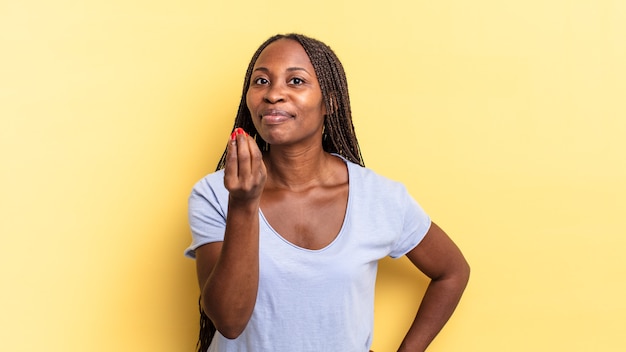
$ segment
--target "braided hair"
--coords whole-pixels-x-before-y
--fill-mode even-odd
[[[262,152],[268,151],[270,147],[258,134],[252,121],[251,114],[246,103],[246,97],[255,63],[263,50],[270,44],[280,39],[288,39],[296,41],[303,47],[311,62],[318,79],[327,113],[324,122],[324,130],[322,142],[323,148],[326,152],[339,154],[351,162],[364,166],[364,164],[353,125],[346,75],[341,62],[329,46],[318,40],[299,34],[275,35],[264,42],[256,51],[249,64],[244,81],[242,95],[232,131],[238,127],[242,128],[256,139],[257,144]],[[217,165],[216,170],[224,168],[226,156],[226,149]]]
[[[335,153],[356,164],[364,166],[363,160],[353,125],[346,75],[340,60],[329,46],[318,40],[299,34],[292,33],[283,35],[276,35],[269,38],[257,49],[252,58],[247,69],[244,81],[242,95],[233,128],[241,127],[254,138],[259,148],[263,152],[269,151],[270,145],[260,137],[254,125],[246,101],[246,97],[250,84],[252,72],[259,56],[268,45],[280,39],[288,39],[296,41],[303,47],[311,62],[317,76],[326,110],[322,140],[323,150],[329,153]],[[206,352],[217,329],[200,306],[200,333],[197,347],[199,352]],[[225,149],[216,167],[216,171],[225,168],[227,149]]]

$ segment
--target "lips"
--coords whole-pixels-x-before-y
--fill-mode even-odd
[[[283,110],[271,109],[266,109],[268,110],[263,110],[260,115],[261,119],[267,123],[279,123],[287,120],[292,118],[294,116],[289,113]]]

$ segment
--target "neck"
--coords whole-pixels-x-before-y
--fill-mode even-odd
[[[264,159],[267,169],[270,186],[293,190],[300,190],[319,185],[324,184],[332,175],[331,161],[333,157],[322,149],[321,145],[313,148],[295,150],[278,146],[272,146]]]

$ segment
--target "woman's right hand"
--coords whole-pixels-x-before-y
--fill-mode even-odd
[[[245,202],[254,201],[258,202],[262,193],[267,175],[262,154],[257,145],[255,140],[240,128],[236,128],[232,134],[228,145],[225,168],[224,185],[229,192],[231,201],[241,201]]]

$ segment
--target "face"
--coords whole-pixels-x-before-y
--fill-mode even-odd
[[[246,97],[246,103],[257,131],[263,139],[271,145],[285,145],[303,143],[321,143],[322,129],[326,111],[316,74],[308,56],[301,45],[296,41],[289,39],[279,39],[266,47],[262,52],[255,63]]]

